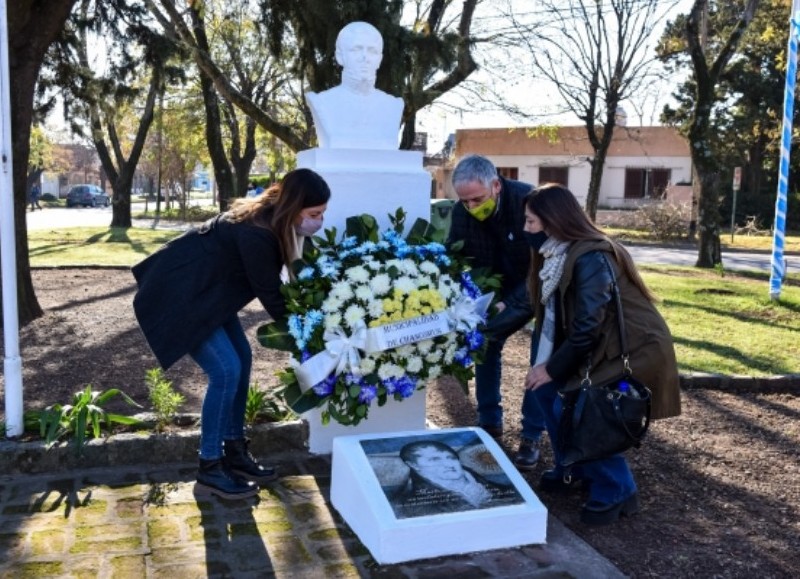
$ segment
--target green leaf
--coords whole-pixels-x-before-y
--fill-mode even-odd
[[[432,241],[431,236],[435,230],[433,228],[428,221],[421,218],[417,218],[412,227],[407,237],[407,241],[410,243],[419,244],[424,244]]]
[[[353,385],[348,388],[348,393],[351,399],[352,398],[358,398],[361,392],[361,387],[358,385]]]
[[[260,344],[265,347],[283,351],[293,351],[296,347],[294,339],[288,332],[288,325],[286,321],[280,320],[260,326],[257,331],[257,338]]]

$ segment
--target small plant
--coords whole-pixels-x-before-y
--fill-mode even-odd
[[[261,416],[271,422],[280,422],[294,417],[294,413],[275,396],[266,391],[259,388],[258,382],[252,383],[248,392],[247,400],[245,410],[245,422],[247,426],[253,426]]]
[[[101,392],[92,390],[91,385],[87,385],[85,389],[76,393],[71,404],[64,405],[58,404],[51,405],[39,412],[40,434],[45,440],[47,448],[52,447],[57,441],[72,436],[77,454],[81,454],[88,435],[94,438],[99,438],[101,434],[101,427],[105,426],[108,432],[116,425],[138,425],[142,422],[133,417],[110,413],[103,409],[103,405],[116,396],[120,396],[130,405],[141,408],[141,406],[119,389],[111,389]]]
[[[172,422],[179,408],[185,401],[185,397],[173,389],[172,382],[166,379],[161,368],[154,368],[147,371],[145,379],[149,393],[149,400],[153,407],[157,420],[156,430],[163,431],[167,424]]]

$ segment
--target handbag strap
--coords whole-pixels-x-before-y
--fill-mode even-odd
[[[632,376],[632,370],[630,366],[629,357],[621,296],[615,272],[609,261],[607,254],[604,251],[601,255],[611,278],[611,290],[617,313],[620,342],[622,352],[620,356],[623,363],[623,372],[625,376]],[[591,352],[587,357],[587,365],[585,377],[582,383],[591,384],[590,374],[591,370]]]
[[[631,375],[632,371],[630,367],[627,340],[621,296],[615,272],[610,263],[607,255],[603,252],[602,256],[611,278],[611,288],[615,301],[617,313],[620,342],[622,352],[621,357],[623,361],[624,371],[627,375]]]

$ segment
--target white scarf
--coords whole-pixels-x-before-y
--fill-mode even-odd
[[[566,254],[571,242],[556,241],[553,237],[549,237],[541,247],[539,253],[545,258],[544,263],[539,275],[541,282],[541,303],[545,305],[545,312],[536,356],[535,365],[546,363],[552,354],[554,346],[555,334],[555,290],[560,282],[563,272],[566,259]]]

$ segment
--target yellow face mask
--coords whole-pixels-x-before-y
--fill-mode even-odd
[[[477,206],[472,208],[467,207],[467,211],[476,219],[479,221],[483,221],[490,217],[494,212],[496,208],[496,202],[494,198],[489,198],[484,202]]]

